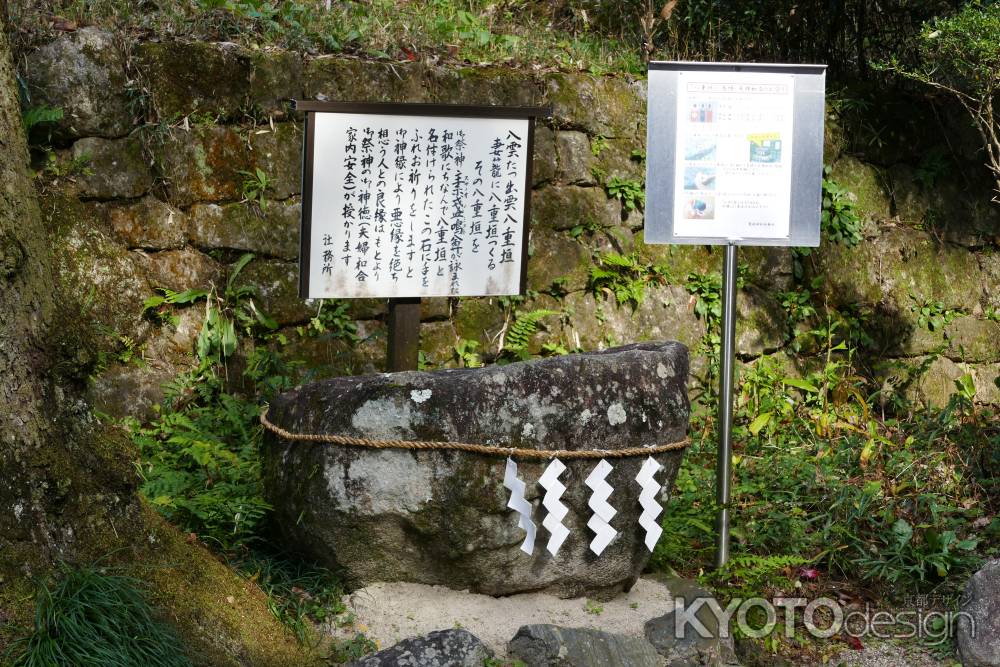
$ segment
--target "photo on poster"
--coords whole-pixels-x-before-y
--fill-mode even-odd
[[[782,142],[780,137],[780,133],[767,133],[765,134],[756,134],[748,136],[749,144],[749,159],[751,163],[757,163],[776,164],[781,162],[782,148]]]
[[[716,159],[717,141],[714,136],[703,136],[693,135],[687,137],[685,142],[684,159],[687,161],[712,161]]]
[[[688,120],[693,123],[712,123],[715,117],[715,103],[712,101],[695,101],[690,105],[688,115]]]
[[[684,189],[689,190],[714,190],[716,185],[716,168],[712,166],[695,165],[697,166],[686,166],[684,173]]]
[[[687,199],[685,207],[685,218],[692,220],[714,220],[715,216],[715,198],[711,196],[700,196]]]

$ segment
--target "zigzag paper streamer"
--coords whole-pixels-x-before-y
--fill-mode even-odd
[[[563,524],[562,521],[568,513],[568,508],[559,501],[566,488],[557,478],[565,471],[565,465],[557,459],[553,459],[539,479],[539,483],[546,491],[542,501],[547,513],[542,523],[543,527],[551,534],[546,547],[554,557],[570,532]]]
[[[653,457],[649,457],[644,463],[636,477],[637,481],[642,489],[639,496],[639,503],[643,510],[638,520],[639,525],[646,530],[645,543],[648,549],[652,552],[656,543],[662,534],[662,528],[656,519],[663,510],[662,506],[658,503],[657,498],[662,487],[654,478],[655,474],[662,467]]]
[[[519,513],[519,527],[527,533],[520,549],[530,555],[533,551],[536,532],[536,525],[531,519],[532,507],[525,497],[526,484],[517,477],[517,464],[508,457],[505,471],[504,486],[512,492],[507,507]]]
[[[595,537],[589,546],[595,554],[600,555],[618,533],[608,524],[617,512],[607,501],[614,489],[604,480],[613,468],[606,460],[602,459],[592,471],[585,481],[586,485],[591,488],[593,493],[588,501],[588,505],[593,513],[587,525],[595,533]]]

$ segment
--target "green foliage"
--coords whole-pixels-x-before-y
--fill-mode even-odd
[[[349,304],[347,300],[327,299],[319,300],[316,315],[311,318],[308,325],[298,327],[298,334],[307,336],[346,340],[352,344],[359,342],[356,325],[351,317]]]
[[[627,179],[613,176],[606,182],[605,186],[608,196],[619,199],[626,210],[631,211],[644,208],[645,202],[645,195],[644,186],[641,182],[634,179]]]
[[[261,588],[268,597],[268,607],[275,617],[294,632],[301,643],[309,643],[312,638],[311,624],[324,622],[344,613],[346,609],[341,600],[344,592],[340,580],[327,569],[309,564],[296,557],[262,551],[251,551],[232,564],[240,574]]]
[[[910,297],[915,303],[909,307],[916,316],[918,326],[926,328],[931,331],[939,331],[963,314],[959,311],[945,308],[942,302],[938,301],[920,299],[911,293]]]
[[[589,272],[588,289],[596,295],[607,294],[613,296],[619,306],[629,305],[634,309],[639,307],[644,300],[647,286],[666,284],[670,278],[669,272],[665,265],[644,263],[636,252],[626,256],[616,253],[598,253],[595,257],[595,262]]]
[[[803,556],[782,554],[772,555],[738,554],[730,558],[723,568],[708,572],[701,578],[703,582],[725,589],[728,594],[734,597],[758,597],[765,591],[789,587],[794,582],[788,573],[808,562]]]
[[[462,367],[471,368],[483,367],[483,363],[481,355],[476,351],[480,345],[478,341],[462,338],[454,345],[454,354],[456,359]]]
[[[14,641],[8,649],[5,657],[13,667],[148,667],[188,667],[192,664],[185,656],[179,641],[169,628],[158,621],[140,591],[141,583],[134,579],[93,567],[74,569],[64,566],[56,580],[41,584],[36,598],[34,626],[29,635]]]
[[[196,387],[197,394],[190,397],[172,396],[175,403],[189,397],[188,402],[166,410],[147,427],[132,421],[133,436],[142,458],[139,470],[143,480],[141,491],[166,518],[187,532],[192,532],[219,545],[222,549],[230,549],[254,541],[258,528],[271,506],[263,499],[260,477],[259,449],[262,438],[261,428],[256,422],[260,411],[257,403],[222,391],[221,383],[213,383],[203,378]]]
[[[598,134],[591,139],[591,152],[594,157],[599,157],[602,152],[607,148],[608,144],[607,138],[604,135]]]
[[[824,177],[822,183],[822,190],[821,229],[829,240],[837,243],[841,243],[850,247],[857,245],[862,239],[862,223],[855,210],[855,206],[850,192],[830,179],[831,168],[828,164],[824,169]]]
[[[266,193],[270,186],[270,182],[265,172],[258,167],[252,172],[241,170],[237,172],[245,178],[242,184],[242,196],[244,201],[255,202],[261,209],[265,209],[267,205]]]
[[[903,64],[897,55],[880,64],[882,68],[893,71],[951,96],[962,105],[978,130],[986,153],[986,163],[992,172],[996,181],[997,192],[1000,192],[1000,4],[990,0],[973,0],[952,15],[935,18],[924,24],[921,36],[915,40],[920,62],[914,65]]]
[[[513,321],[507,329],[503,339],[503,343],[498,362],[513,361],[523,361],[530,358],[529,346],[532,338],[537,331],[542,319],[560,314],[560,312],[546,309],[538,309],[525,312],[515,311]]]
[[[996,552],[996,537],[988,545],[973,524],[996,513],[996,501],[989,490],[1000,456],[1000,428],[971,403],[976,393],[970,379],[958,383],[950,404],[941,410],[920,411],[903,404],[892,414],[880,403],[880,384],[860,377],[852,351],[844,341],[854,338],[851,331],[838,332],[841,320],[827,313],[826,324],[813,335],[826,338],[825,354],[811,361],[801,358],[806,370],[797,376],[765,357],[743,367],[735,403],[732,502],[733,567],[710,582],[735,594],[772,588],[775,594],[794,592],[787,570],[795,565],[767,562],[776,554],[814,565],[827,578],[869,582],[876,594],[894,596],[931,588],[955,592],[983,555]],[[693,445],[687,452],[663,520],[664,536],[654,555],[654,564],[692,574],[712,568],[715,506],[704,490],[714,485],[716,430],[713,401],[693,405]]]
[[[378,645],[362,633],[358,633],[350,639],[335,640],[330,648],[329,659],[335,664],[342,664],[357,660],[378,650]]]
[[[62,108],[55,108],[44,105],[34,106],[24,110],[22,118],[25,129],[30,141],[33,135],[33,131],[37,129],[43,129],[51,124],[60,120],[64,117],[64,112]]]

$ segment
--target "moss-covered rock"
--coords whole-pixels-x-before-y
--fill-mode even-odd
[[[250,56],[252,66],[249,90],[249,103],[257,113],[282,116],[287,113],[289,100],[302,99],[304,90],[303,79],[304,62],[298,53],[273,48],[254,51]]]
[[[644,148],[645,143],[643,138],[630,139],[602,138],[597,146],[601,148],[596,157],[596,165],[599,173],[603,175],[605,180],[615,177],[621,179],[632,180],[643,182],[645,178],[645,166],[644,161],[638,158],[633,152]]]
[[[585,133],[574,131],[557,131],[555,135],[555,143],[558,161],[555,178],[562,183],[587,186],[598,185],[594,169],[597,165],[597,161],[591,149],[590,139]]]
[[[536,125],[534,139],[532,171],[532,179],[535,186],[549,182],[554,179],[555,175],[557,158],[553,131],[548,127]]]
[[[787,317],[779,302],[769,293],[758,287],[748,286],[737,295],[736,352],[740,356],[754,357],[778,350],[786,342]]]
[[[462,67],[458,68],[434,67],[425,72],[430,101],[454,104],[513,106],[535,106],[541,104],[543,96],[542,86],[534,78],[512,68],[488,67]]]
[[[180,248],[186,240],[186,217],[184,213],[152,196],[146,196],[137,202],[111,205],[105,210],[113,235],[130,248],[140,248],[154,250]]]
[[[301,334],[294,328],[280,330],[288,342],[283,346],[275,346],[284,360],[300,363],[295,369],[301,382],[348,375],[357,375],[384,372],[386,355],[386,331],[382,321],[372,320],[358,323],[359,342],[355,343],[328,333],[317,335]]]
[[[849,190],[856,205],[857,212],[868,220],[875,221],[888,220],[891,216],[891,207],[890,198],[886,190],[886,179],[877,167],[867,164],[852,156],[841,156],[833,165],[831,178],[839,185]]]
[[[254,166],[264,172],[268,180],[268,186],[264,194],[265,198],[281,200],[301,193],[301,172],[303,143],[301,127],[294,123],[280,123],[274,125],[274,130],[267,129],[254,132],[250,136],[251,156]]]
[[[1000,361],[1000,323],[971,317],[959,317],[945,327],[944,334],[948,341],[947,354],[951,359],[974,363]]]
[[[263,260],[256,260],[248,264],[239,277],[240,282],[255,288],[259,298],[258,302],[262,310],[278,322],[280,326],[306,322],[315,314],[315,308],[309,306],[298,295],[298,263]]]
[[[168,250],[140,255],[140,261],[148,277],[149,284],[155,288],[164,287],[178,292],[190,289],[206,289],[214,283],[218,286],[222,273],[221,266],[209,256],[192,248],[186,247],[175,250]]]
[[[28,54],[23,73],[29,91],[32,106],[45,106],[63,110],[63,118],[55,123],[55,136],[69,139],[84,136],[119,137],[128,133],[133,125],[133,114],[130,109],[129,88],[123,53],[112,34],[95,27],[86,27],[62,36]]]
[[[125,336],[137,342],[141,341],[149,330],[142,317],[142,303],[150,295],[151,289],[141,268],[141,259],[101,231],[96,224],[89,225],[78,219],[78,226],[69,230],[56,246],[56,260],[62,291],[71,307],[78,309],[77,315],[105,331],[110,338]]]
[[[566,234],[539,229],[531,237],[532,254],[528,263],[528,289],[539,291],[548,291],[557,280],[560,289],[568,291],[582,290],[586,285],[590,266],[590,253],[583,245]]]
[[[146,193],[152,185],[152,175],[144,155],[141,143],[136,135],[119,139],[107,139],[90,137],[81,139],[75,142],[72,149],[73,158],[78,163],[87,165],[78,177],[82,196],[96,199],[137,198]]]
[[[560,335],[570,346],[590,350],[607,348],[627,341],[676,340],[688,347],[696,347],[705,332],[704,322],[696,318],[690,305],[690,296],[682,287],[666,286],[646,290],[644,301],[634,310],[628,306],[618,306],[613,299],[596,298],[589,293],[583,292],[572,293],[563,300],[567,315]]]
[[[501,330],[505,320],[504,312],[497,299],[493,298],[465,298],[459,300],[457,309],[454,319],[454,324],[457,335],[461,338],[480,341],[483,345]]]
[[[298,259],[300,204],[295,201],[270,202],[265,208],[240,203],[227,205],[207,204],[197,204],[191,207],[188,213],[188,238],[192,243],[201,248],[231,249],[258,253],[262,255],[289,260]]]
[[[532,220],[538,227],[561,231],[578,226],[586,228],[604,228],[618,226],[621,221],[621,206],[617,200],[608,198],[603,188],[593,187],[561,186],[555,185],[536,190],[532,197]]]
[[[424,355],[427,362],[432,368],[456,367],[458,363],[455,357],[455,346],[458,340],[453,324],[449,321],[435,322],[422,323],[420,327],[420,350]]]
[[[305,64],[304,83],[306,98],[335,101],[404,102],[428,101],[429,93],[425,85],[426,67],[419,63],[395,63],[373,62],[334,56],[324,56],[307,60]]]
[[[545,77],[545,100],[553,106],[553,115],[556,123],[560,128],[579,129],[593,135],[636,139],[644,135],[645,105],[642,92],[630,83],[614,78],[572,73],[552,73]]]
[[[180,129],[171,129],[156,148],[156,161],[157,175],[163,183],[169,202],[184,208],[197,201],[232,201],[241,199],[245,177],[240,171],[249,171],[252,166],[246,143],[232,128],[214,125],[198,125],[187,131]]]
[[[248,52],[236,44],[224,43],[165,41],[140,43],[135,50],[137,66],[150,96],[152,106],[161,121],[169,122],[194,113],[204,114],[210,117],[236,118],[247,106],[251,83],[252,63]]]

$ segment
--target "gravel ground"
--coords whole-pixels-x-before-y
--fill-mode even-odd
[[[530,593],[498,598],[435,586],[407,583],[376,583],[344,597],[344,603],[356,619],[352,626],[330,629],[335,636],[348,639],[360,631],[384,649],[405,638],[443,629],[462,627],[478,637],[502,658],[506,653],[506,644],[523,624],[550,623],[565,627],[592,628],[641,638],[645,621],[664,614],[673,608],[672,596],[666,586],[651,579],[640,578],[631,590],[607,602],[591,602],[584,599],[562,599],[542,593]]]
[[[832,667],[838,667],[842,665],[846,667],[948,667],[959,664],[953,660],[940,660],[926,649],[915,646],[899,646],[888,643],[869,645],[862,650],[851,650],[845,651],[833,657],[828,664]]]

